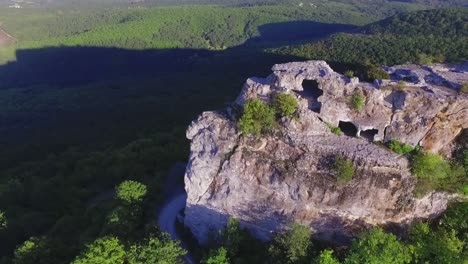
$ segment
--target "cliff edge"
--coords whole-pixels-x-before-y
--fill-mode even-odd
[[[345,240],[356,235],[365,228],[377,225],[409,223],[415,219],[436,217],[444,211],[453,194],[434,192],[417,199],[413,193],[417,179],[411,175],[407,158],[397,154],[377,143],[395,140],[414,146],[419,146],[429,152],[449,155],[451,144],[463,129],[468,128],[468,95],[459,92],[463,84],[468,82],[468,65],[441,65],[427,66],[407,65],[383,68],[390,74],[391,80],[378,80],[373,83],[360,82],[358,78],[348,78],[336,72],[324,61],[309,61],[274,65],[272,74],[265,78],[251,78],[247,80],[239,96],[232,106],[222,111],[204,113],[187,129],[187,136],[191,141],[191,152],[185,175],[185,185],[188,196],[184,222],[201,243],[205,242],[211,233],[224,228],[229,217],[235,217],[258,238],[268,240],[274,233],[285,229],[292,221],[311,227],[318,238],[329,240]],[[267,103],[278,93],[292,94],[300,103],[295,118],[284,118],[280,120],[280,132],[258,137],[244,135],[238,130],[235,113],[249,99],[257,98]],[[343,185],[337,184],[337,176],[330,167],[338,155],[354,162],[355,174],[352,180]],[[350,106],[349,97],[357,93],[362,94],[366,100],[359,112]],[[344,135],[334,135],[329,127],[340,127]]]

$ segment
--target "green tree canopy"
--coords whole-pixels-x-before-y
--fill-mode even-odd
[[[457,238],[457,232],[452,229],[444,230],[446,229],[440,229],[432,230],[427,223],[420,223],[413,226],[410,231],[410,240],[415,250],[415,263],[442,263],[451,264],[464,263],[463,261],[462,251],[464,247],[464,242]]]
[[[131,246],[128,252],[127,261],[128,264],[144,264],[148,263],[161,264],[171,264],[182,263],[180,258],[188,252],[181,248],[178,242],[173,242],[168,236],[164,236],[161,238],[151,237],[143,243]]]
[[[138,202],[140,202],[143,200],[147,193],[147,188],[145,185],[135,181],[128,180],[123,182],[116,188],[117,194],[118,199],[126,203],[130,204]]]
[[[229,259],[227,255],[227,250],[223,247],[220,248],[212,252],[211,253],[207,260],[203,263],[210,264],[230,264]]]
[[[41,256],[46,252],[43,252],[44,248],[44,244],[45,242],[43,238],[33,237],[24,242],[15,250],[14,255],[13,264],[28,264],[45,263],[41,260]]]
[[[344,264],[399,264],[410,263],[412,259],[411,249],[402,243],[392,234],[387,234],[381,229],[375,229],[362,235],[360,239],[353,242],[349,254],[346,258]]]
[[[275,260],[281,263],[306,263],[309,252],[312,245],[311,240],[311,231],[308,227],[298,224],[294,223],[291,228],[287,233],[279,235],[276,237],[274,246],[271,250],[274,255],[279,255],[277,256],[283,260]]]
[[[86,249],[71,263],[74,264],[120,264],[124,263],[125,257],[125,250],[124,246],[120,243],[119,239],[114,237],[104,237],[96,240],[90,244],[86,246]]]
[[[337,264],[341,263],[333,256],[333,250],[325,250],[320,253],[320,255],[316,258],[315,263],[316,264]]]

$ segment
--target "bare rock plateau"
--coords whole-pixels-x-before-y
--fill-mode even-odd
[[[364,229],[372,226],[408,224],[416,219],[436,217],[444,211],[453,194],[433,192],[417,199],[413,193],[417,179],[411,175],[407,158],[395,153],[378,143],[396,140],[414,146],[419,146],[429,152],[449,155],[451,144],[463,129],[468,128],[468,95],[459,92],[463,84],[468,82],[468,65],[438,65],[428,66],[406,65],[382,68],[391,76],[391,80],[378,80],[373,83],[360,82],[358,78],[348,78],[336,72],[324,61],[309,61],[274,65],[270,76],[263,78],[251,78],[247,80],[239,96],[232,106],[222,111],[204,113],[187,129],[187,136],[191,141],[191,152],[185,175],[185,187],[188,195],[184,221],[201,243],[205,242],[211,234],[225,227],[230,216],[236,218],[258,238],[268,240],[277,232],[287,229],[291,221],[310,226],[318,238],[326,240],[341,240],[354,237]],[[288,93],[294,95],[300,103],[296,118],[283,118],[280,122],[280,133],[259,137],[243,136],[238,129],[233,110],[241,108],[248,99],[257,98],[269,103],[277,93]],[[343,156],[352,161],[356,169],[355,177],[344,186],[338,184],[330,164],[337,155]],[[357,91],[365,96],[365,104],[360,112],[350,108],[349,97]],[[341,127],[344,135],[334,135],[329,127]]]

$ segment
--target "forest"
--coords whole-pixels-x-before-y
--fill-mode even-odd
[[[410,62],[417,63],[454,62],[468,59],[468,9],[462,8],[426,10],[444,4],[448,1],[356,1],[317,1],[316,6],[299,7],[299,1],[241,1],[224,5],[159,6],[92,8],[86,5],[72,8],[36,8],[17,10],[0,8],[1,27],[18,40],[14,45],[0,48],[0,77],[0,166],[0,263],[179,263],[185,253],[180,243],[171,240],[155,226],[155,217],[171,185],[168,173],[175,163],[187,161],[189,146],[184,134],[186,127],[201,112],[220,108],[232,102],[247,77],[267,75],[272,64],[294,60],[325,59],[339,72],[350,70],[362,75],[378,66]],[[260,243],[243,230],[235,219],[205,247],[200,247],[183,227],[179,227],[192,255],[202,263],[462,263],[468,259],[468,206],[465,202],[453,205],[439,220],[414,224],[404,232],[394,232],[391,227],[371,230],[347,246],[328,244],[316,240],[308,229],[292,223],[290,232],[278,235],[271,243]],[[182,175],[177,175],[176,184],[182,185]],[[450,4],[467,4],[456,0]]]

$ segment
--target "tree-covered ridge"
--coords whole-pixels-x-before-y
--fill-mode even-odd
[[[367,34],[382,34],[405,35],[409,36],[416,35],[428,35],[452,37],[468,36],[468,8],[461,8],[457,9],[441,9],[422,11],[411,13],[402,13],[375,23],[369,25],[362,28],[361,32]]]
[[[380,23],[364,27],[362,31],[375,34],[347,34],[343,33],[337,34],[324,41],[296,46],[285,47],[272,51],[279,54],[287,54],[309,59],[321,59],[333,62],[351,64],[366,64],[370,63],[377,64],[393,65],[421,61],[424,57],[426,63],[432,61],[460,61],[468,58],[468,9],[449,10],[436,10],[415,12],[390,18]],[[403,31],[399,35],[399,30]]]
[[[164,48],[191,48],[222,49],[240,45],[253,38],[275,35],[288,34],[285,39],[290,43],[295,40],[308,40],[325,35],[319,34],[328,23],[341,31],[340,25],[364,25],[397,13],[427,8],[426,6],[389,2],[374,5],[328,1],[311,5],[298,2],[279,3],[264,5],[239,6],[188,5],[182,6],[135,7],[123,8],[118,6],[110,8],[51,9],[17,9],[0,8],[0,15],[3,28],[18,39],[18,44],[6,50],[0,50],[0,61],[10,60],[14,59],[14,51],[18,49],[37,48],[52,46],[87,46],[116,47],[133,49]],[[294,22],[296,27],[281,28],[277,30],[273,29],[278,23]],[[320,26],[308,25],[304,22],[325,23]]]

